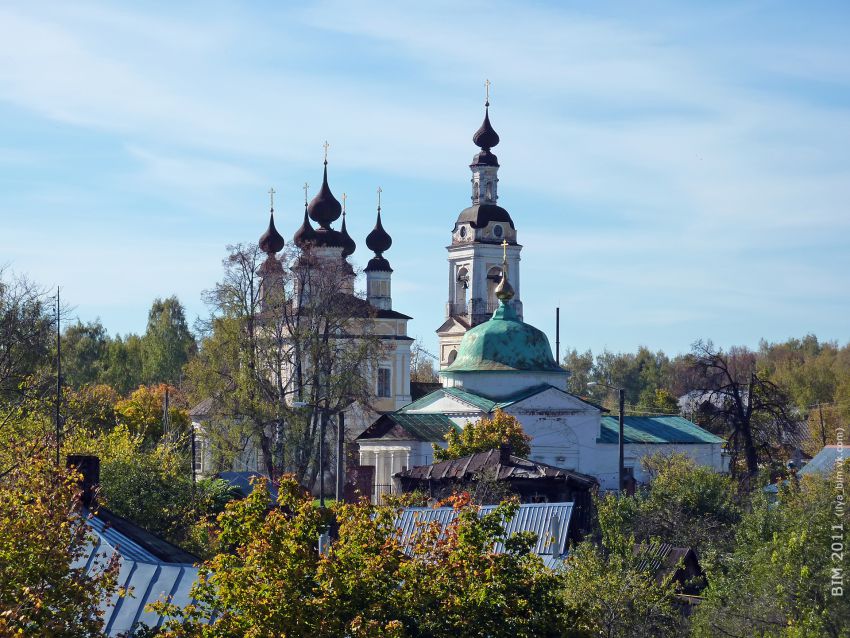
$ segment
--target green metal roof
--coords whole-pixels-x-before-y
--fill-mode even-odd
[[[545,391],[553,389],[565,394],[570,394],[549,384],[541,384],[501,397],[489,398],[455,387],[441,388],[403,407],[397,413],[407,413],[411,410],[417,410],[425,408],[445,396],[452,396],[488,413],[492,412],[497,409],[504,409],[523,400]],[[569,395],[600,410],[605,409],[574,395]]]
[[[641,444],[676,443],[688,444],[697,443],[724,443],[723,439],[703,429],[689,420],[679,416],[624,416],[624,443]],[[601,421],[601,436],[597,439],[597,443],[612,444],[617,444],[619,425],[617,416],[602,416]]]
[[[451,376],[456,373],[473,372],[512,372],[523,371],[568,374],[555,361],[546,335],[538,329],[521,321],[512,306],[501,302],[490,320],[479,325],[466,332],[461,341],[457,356],[452,364],[439,373],[444,376]]]
[[[415,414],[395,412],[385,415],[412,435],[415,439],[426,441],[443,441],[448,432],[454,429],[459,429],[451,419],[442,414]]]

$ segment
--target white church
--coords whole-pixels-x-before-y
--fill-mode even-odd
[[[441,388],[394,411],[385,413],[357,437],[360,465],[374,467],[373,498],[379,500],[382,493],[394,490],[394,474],[433,462],[433,444],[443,444],[446,433],[501,409],[519,420],[531,440],[531,460],[596,477],[602,489],[617,489],[619,463],[617,418],[606,414],[604,409],[566,391],[568,374],[555,360],[545,333],[523,321],[520,280],[520,252],[516,227],[509,212],[498,205],[498,159],[492,151],[500,139],[490,122],[488,101],[483,122],[472,138],[479,150],[471,160],[472,204],[457,216],[448,250],[448,291],[444,323],[438,328]],[[679,416],[625,417],[624,429],[625,476],[644,483],[647,479],[641,468],[641,458],[649,454],[679,452],[719,472],[729,469],[722,439]]]
[[[420,397],[412,395],[410,375],[411,339],[407,334],[408,316],[393,308],[391,290],[392,269],[385,255],[393,241],[383,226],[379,201],[376,224],[364,243],[374,254],[365,269],[366,293],[374,334],[379,335],[385,347],[373,379],[375,399],[369,409],[354,405],[346,411],[347,432],[358,448],[360,466],[373,466],[371,492],[375,500],[395,489],[393,477],[396,473],[433,462],[432,444],[445,445],[446,433],[499,410],[515,416],[531,438],[531,460],[595,477],[602,489],[617,489],[619,436],[617,417],[567,391],[568,372],[556,363],[545,333],[523,321],[520,279],[520,246],[515,223],[508,211],[498,205],[498,160],[492,150],[500,141],[490,122],[488,101],[483,122],[472,138],[479,150],[471,160],[472,205],[461,211],[455,222],[448,251],[447,298],[444,323],[438,328],[441,388]],[[679,452],[719,472],[729,468],[721,439],[679,416],[624,417],[625,476],[642,483],[647,480],[641,469],[641,458],[649,454]],[[339,260],[351,274],[347,294],[354,295],[354,271],[347,260],[355,251],[355,243],[346,230],[344,206],[335,199],[328,183],[326,159],[321,189],[305,208],[303,223],[292,239],[297,247],[323,259]],[[208,399],[189,412],[200,442],[195,467],[202,476],[208,472],[211,457],[204,435],[206,421],[212,416],[212,400]],[[258,242],[273,266],[285,242],[274,226],[273,210],[268,229]],[[232,470],[263,472],[257,445],[247,440],[243,454],[234,462]],[[330,226],[342,217],[339,231]]]

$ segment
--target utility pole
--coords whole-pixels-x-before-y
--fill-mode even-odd
[[[343,410],[338,411],[337,426],[337,449],[336,472],[336,499],[339,504],[344,500],[344,447],[345,425],[345,415]]]
[[[319,467],[318,469],[320,481],[320,507],[325,508],[325,489],[324,466],[324,455],[325,429],[327,417],[327,412],[323,409],[320,419],[320,430],[319,453]]]
[[[561,365],[560,352],[560,308],[556,306],[556,362],[559,366]]]
[[[625,394],[625,390],[621,388],[618,389],[619,397],[619,430],[618,445],[619,449],[618,478],[618,494],[622,494],[624,479],[624,416]]]
[[[824,422],[823,412],[821,403],[818,404],[819,413],[819,417],[821,430],[822,444],[825,447],[827,444],[827,439]]]
[[[60,411],[61,405],[61,388],[62,384],[61,377],[61,335],[60,302],[60,290],[57,285],[56,306],[56,334],[57,356],[57,370],[56,387],[55,410],[56,444],[56,463],[57,467],[60,465],[62,428]]]
[[[197,482],[196,469],[196,443],[195,428],[194,423],[190,423],[190,431],[191,453],[191,470],[193,489]]]

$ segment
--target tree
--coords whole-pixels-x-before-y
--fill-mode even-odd
[[[492,418],[482,417],[476,422],[469,423],[460,430],[451,430],[446,436],[448,446],[445,448],[433,443],[435,461],[449,460],[492,449],[497,449],[504,444],[510,445],[513,454],[525,458],[530,452],[530,445],[531,437],[525,433],[520,423],[515,417],[497,409]]]
[[[49,636],[73,638],[103,636],[100,604],[115,592],[118,566],[117,555],[105,561],[102,568],[87,572],[83,558],[90,550],[89,532],[77,503],[79,475],[59,469],[43,455],[38,454],[31,457],[27,463],[18,465],[0,481],[0,636]]]
[[[701,403],[700,415],[702,423],[714,432],[719,432],[728,438],[727,449],[731,455],[733,473],[738,472],[742,459],[746,476],[752,477],[758,472],[760,462],[774,458],[782,446],[798,447],[803,441],[801,419],[794,411],[787,393],[758,370],[756,354],[744,348],[733,348],[727,353],[713,346],[711,342],[697,341],[693,347],[693,366],[700,380],[700,386],[696,391]]]
[[[737,499],[735,483],[728,476],[716,473],[710,468],[698,465],[688,457],[680,454],[666,455],[657,454],[643,458],[642,464],[650,477],[650,488],[630,496],[608,495],[598,501],[598,516],[602,529],[622,536],[633,535],[638,543],[649,543],[654,540],[695,549],[704,562],[712,562],[721,553],[730,549],[731,533],[743,513]]]
[[[600,547],[588,541],[581,542],[571,550],[565,564],[562,600],[567,625],[574,628],[564,635],[580,638],[671,638],[684,635],[682,618],[676,604],[676,586],[670,581],[658,582],[644,559],[643,553],[634,551],[634,538],[619,537]]]
[[[148,445],[142,435],[132,433],[125,425],[119,425],[109,432],[80,429],[68,438],[63,448],[64,454],[88,454],[98,456],[101,465],[99,501],[115,513],[131,520],[146,530],[160,535],[173,543],[203,555],[211,550],[202,537],[204,517],[219,513],[231,496],[226,482],[213,479],[192,484],[189,457],[186,453],[186,440],[181,440]]]
[[[485,517],[464,496],[454,500],[458,518],[444,529],[440,524],[423,526],[415,538],[403,543],[394,523],[399,510],[386,506],[373,506],[365,502],[337,505],[333,508],[337,536],[325,556],[317,551],[318,535],[327,527],[327,513],[314,507],[311,499],[290,476],[281,480],[277,507],[272,507],[265,482],[259,483],[245,500],[230,503],[218,520],[222,551],[202,567],[203,576],[193,594],[201,604],[183,609],[162,603],[158,607],[173,614],[164,631],[165,637],[275,636],[322,638],[392,636],[398,638],[435,637],[543,638],[561,636],[558,578],[531,550],[536,539],[526,533],[506,538],[503,522],[516,514],[517,504],[503,504]],[[496,555],[492,549],[496,542],[504,544],[505,552]]]
[[[571,349],[567,348],[563,361],[563,367],[570,372],[570,376],[567,382],[567,388],[569,392],[578,396],[587,396],[589,392],[588,383],[592,380],[594,359],[590,349],[580,354],[575,348]]]
[[[64,415],[65,427],[66,432],[72,432],[78,428],[105,432],[114,428],[117,422],[116,415],[116,407],[121,400],[117,392],[109,386],[104,384],[97,385],[85,385],[76,390],[69,387],[63,388],[65,409]]]
[[[421,343],[417,339],[411,347],[410,378],[412,382],[431,383],[436,383],[440,381],[434,366],[434,356],[424,349]]]
[[[318,471],[318,452],[325,447],[319,432],[328,430],[331,417],[355,402],[370,406],[375,392],[372,376],[384,347],[372,331],[375,308],[351,293],[353,274],[343,259],[321,259],[309,249],[301,251],[286,250],[281,258],[264,256],[256,245],[233,247],[224,264],[224,279],[204,295],[212,314],[206,326],[199,356],[186,370],[194,398],[213,397],[216,411],[208,424],[242,422],[251,432],[269,476],[276,477],[289,470],[307,485],[313,484]],[[292,400],[303,402],[308,408],[291,408]]]
[[[20,401],[41,394],[46,387],[36,375],[46,366],[50,365],[56,318],[51,310],[51,300],[47,293],[26,277],[10,275],[5,269],[0,268],[0,402],[15,405]]]
[[[106,356],[105,368],[102,378],[103,382],[117,390],[120,394],[124,395],[143,384],[142,361],[142,338],[134,334],[130,334],[123,338],[119,335],[109,341]]]
[[[169,403],[168,418],[171,430],[169,434],[174,438],[189,433],[190,423],[188,413],[185,409],[185,400],[179,389],[163,384],[151,386],[141,386],[131,393],[128,398],[117,401],[115,411],[119,422],[126,426],[129,431],[147,443],[156,443],[165,433],[163,429],[166,391],[169,393]]]
[[[181,380],[183,367],[197,350],[195,339],[188,328],[183,307],[175,295],[164,299],[155,299],[149,312],[146,332],[141,341],[141,347],[143,375],[146,383],[168,383],[176,386]]]
[[[664,389],[657,389],[646,388],[641,394],[637,405],[637,409],[644,412],[660,414],[679,414],[679,405],[677,399]]]
[[[832,594],[833,569],[836,565],[831,549],[836,536],[846,538],[846,533],[836,528],[843,520],[846,529],[846,515],[836,516],[835,476],[808,475],[798,482],[793,480],[780,489],[776,502],[772,502],[760,491],[754,492],[752,507],[735,531],[735,550],[708,574],[709,586],[694,618],[694,637],[701,638],[719,636],[781,638],[819,637],[846,638],[850,635],[850,606],[846,601],[846,588],[841,596]],[[850,469],[850,462],[842,468],[845,477]]]
[[[109,337],[103,325],[98,321],[85,324],[79,321],[66,327],[62,335],[62,357],[63,379],[66,384],[74,388],[78,388],[87,384],[96,384],[102,379],[106,362],[106,355],[109,345]]]

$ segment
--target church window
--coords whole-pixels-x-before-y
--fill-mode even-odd
[[[378,371],[377,396],[383,398],[391,397],[391,372],[390,368],[380,367]]]
[[[447,359],[447,363],[450,365],[454,362],[457,356],[457,351],[454,349],[452,349],[449,354]]]
[[[461,226],[459,232],[460,237],[462,238],[466,236],[467,230],[465,226]]]
[[[480,186],[478,182],[476,180],[473,185],[473,197],[476,201],[479,197],[479,190]]]
[[[501,238],[503,234],[503,228],[502,226],[498,224],[494,226],[493,231],[494,236],[498,238]]]
[[[488,181],[486,188],[486,198],[487,200],[491,200],[493,199],[492,190],[492,184]]]

